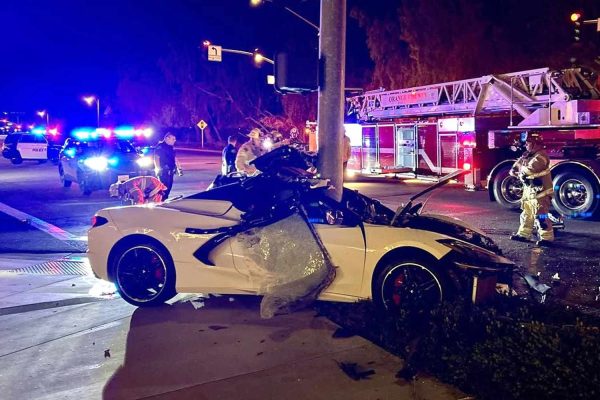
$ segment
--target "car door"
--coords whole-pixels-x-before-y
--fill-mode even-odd
[[[353,218],[347,210],[343,210],[339,204],[327,200],[321,201],[317,199],[303,202],[310,222],[315,229],[330,255],[336,270],[336,279],[324,292],[353,296],[358,296],[361,289],[365,258],[365,241],[361,227],[357,218]],[[240,235],[229,240],[234,258],[234,264],[239,273],[247,276],[246,289],[254,291],[258,290],[261,285],[260,271],[253,271],[248,262],[249,255],[246,247],[249,240]],[[297,268],[306,268],[299,264]],[[257,240],[261,235],[256,235]],[[302,246],[302,242],[297,244]]]
[[[311,221],[328,252],[336,269],[336,278],[329,287],[325,289],[325,293],[354,296],[359,296],[361,291],[366,252],[365,238],[362,223],[358,217],[338,203],[325,197],[319,202],[313,202],[305,205]]]
[[[22,135],[17,145],[17,149],[22,159],[37,160],[47,159],[47,143],[43,137],[35,135]]]

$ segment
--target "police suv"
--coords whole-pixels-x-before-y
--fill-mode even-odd
[[[44,135],[25,132],[17,132],[7,135],[3,143],[2,152],[3,157],[8,159],[14,164],[19,164],[26,160],[35,160],[39,162],[45,162],[49,159],[53,161],[57,160],[60,147],[59,145],[50,144]]]
[[[59,177],[64,187],[70,187],[73,182],[77,183],[83,195],[89,195],[95,190],[108,189],[113,182],[124,181],[134,176],[147,175],[153,175],[153,162],[152,158],[139,153],[129,141],[113,137],[97,137],[92,140],[87,141],[70,138],[66,141],[60,153],[58,165]]]

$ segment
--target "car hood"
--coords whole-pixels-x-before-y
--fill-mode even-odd
[[[441,234],[470,243],[488,250],[500,255],[503,254],[501,250],[492,239],[483,232],[471,226],[460,220],[443,215],[431,214],[411,216],[403,227],[432,231]]]

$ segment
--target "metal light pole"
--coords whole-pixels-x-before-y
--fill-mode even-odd
[[[97,127],[100,127],[100,101],[99,97],[95,96],[87,96],[82,99],[90,106],[95,102],[96,103],[97,113]]]
[[[346,32],[346,0],[321,0],[319,50],[319,57],[322,72],[319,85],[318,104],[318,169],[323,177],[330,179],[330,183],[334,186],[334,190],[328,191],[329,195],[337,201],[341,200],[343,188],[343,167],[342,158],[344,129],[343,124],[344,104],[345,62]]]
[[[50,126],[49,125],[49,112],[47,110],[37,111],[38,116],[41,116],[39,117],[44,118],[45,116],[46,122],[46,127]]]

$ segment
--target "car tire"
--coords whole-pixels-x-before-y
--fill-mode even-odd
[[[140,307],[148,307],[161,305],[176,294],[175,286],[176,278],[174,265],[171,256],[164,247],[151,240],[140,240],[121,244],[115,250],[112,258],[111,275],[118,291],[123,299],[133,305]]]
[[[72,186],[72,181],[65,178],[64,171],[61,164],[60,166],[60,163],[58,167],[60,180],[64,188],[65,187],[67,188]]]
[[[598,210],[600,202],[600,191],[598,187],[587,175],[577,172],[565,172],[557,175],[553,182],[554,190],[554,195],[552,199],[552,203],[555,209],[561,214],[570,218],[583,219],[592,217]]]
[[[14,158],[13,158],[10,160],[12,164],[17,165],[22,163],[23,161],[23,159],[19,156]]]
[[[78,173],[78,177],[77,182],[81,191],[83,195],[87,196],[91,195],[92,191],[87,180],[83,174],[82,173]]]
[[[520,208],[520,202],[523,191],[523,186],[521,181],[516,177],[514,177],[509,174],[511,166],[507,166],[500,169],[495,176],[492,183],[493,193],[497,203],[499,203],[503,208],[514,209]]]
[[[451,290],[446,278],[439,270],[435,259],[422,256],[414,257],[400,257],[387,262],[376,278],[373,285],[373,300],[378,308],[390,313],[397,313],[404,311],[421,313],[428,312],[445,300],[451,297]]]

